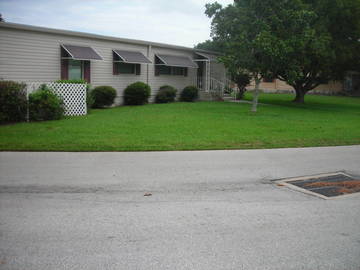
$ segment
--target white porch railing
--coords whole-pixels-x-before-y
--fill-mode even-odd
[[[199,76],[194,79],[194,83],[193,84],[201,91],[207,92],[208,93],[212,96],[214,97],[218,97],[222,98],[225,94],[226,89],[231,89],[231,92],[235,90],[235,86],[233,82],[229,79],[225,78],[224,80],[220,80],[212,77],[208,80],[207,81],[202,77]]]
[[[223,97],[224,95],[225,87],[225,83],[221,81],[214,78],[210,78],[210,84],[209,91],[212,96],[217,97]]]
[[[200,76],[196,76],[194,79],[193,85],[197,87],[200,91],[205,91],[205,85],[203,79],[204,78]]]

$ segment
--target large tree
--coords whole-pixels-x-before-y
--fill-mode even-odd
[[[255,82],[255,92],[252,109],[254,113],[257,109],[257,104],[259,93],[259,87],[262,77],[266,75],[269,71],[269,66],[268,59],[262,55],[262,51],[258,50],[257,39],[258,34],[263,27],[263,17],[266,16],[265,10],[258,10],[255,18],[248,12],[253,3],[250,1],[237,1],[232,5],[223,8],[219,3],[207,4],[205,13],[212,19],[212,37],[217,41],[222,43],[223,55],[220,59],[231,72],[236,76],[236,73],[249,75]],[[256,0],[255,2],[261,2],[261,0]]]
[[[217,42],[216,40],[206,40],[206,41],[199,43],[193,47],[196,49],[205,50],[217,52],[221,52],[223,51],[222,44],[221,42]]]
[[[358,68],[354,63],[360,52],[359,44],[360,0],[235,0],[233,4],[223,8],[217,3],[207,5],[206,14],[212,18],[212,37],[224,44],[224,54],[229,59],[233,59],[240,68],[248,69],[248,64],[238,57],[254,57],[254,61],[261,64],[259,72],[262,76],[272,76],[284,81],[293,87],[296,92],[295,102],[304,102],[304,97],[306,93],[321,84],[326,83],[333,79],[342,78],[346,70]],[[248,56],[243,54],[251,52]],[[248,46],[248,51],[243,49]]]

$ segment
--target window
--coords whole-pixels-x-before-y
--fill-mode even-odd
[[[181,67],[166,65],[166,63],[164,61],[160,60],[158,56],[156,54],[155,56],[155,76],[164,75],[186,76],[188,75],[188,68],[186,67]],[[161,56],[164,57],[166,56]]]
[[[78,60],[74,60],[70,59],[68,65],[68,79],[72,80],[73,79],[83,79],[83,62]]]
[[[185,70],[188,68],[180,67],[172,67],[172,75],[186,76],[185,75]]]
[[[140,75],[141,73],[141,64],[139,63],[151,63],[142,53],[138,52],[129,51],[113,50],[113,75],[129,74],[132,75]]]
[[[159,69],[159,74],[162,75],[171,75],[171,67],[169,66],[161,65],[156,67]]]
[[[140,75],[141,64],[136,64],[120,62],[114,62],[114,70],[113,74],[115,75],[124,74],[133,74]]]
[[[82,79],[86,80],[89,84],[91,81],[91,66],[90,59],[97,59],[97,60],[102,59],[95,51],[89,47],[79,47],[67,45],[67,48],[73,50],[72,52],[73,54],[78,53],[83,53],[84,59],[89,59],[89,60],[80,60],[76,59],[71,55],[64,48],[65,45],[61,45],[61,78],[62,80],[75,79],[75,80]],[[95,55],[88,55],[93,53]]]
[[[158,65],[156,66],[155,67],[157,76],[158,75],[166,75],[183,76],[187,76],[187,68],[185,67],[174,67],[163,65]]]
[[[135,72],[135,66],[134,64],[122,63],[118,62],[116,63],[115,64],[116,70],[116,74],[134,74]]]

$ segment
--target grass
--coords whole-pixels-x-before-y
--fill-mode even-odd
[[[137,151],[172,150],[238,149],[324,146],[360,144],[360,99],[345,97],[307,96],[305,105],[297,105],[290,102],[292,95],[262,94],[259,101],[271,105],[260,105],[257,114],[250,113],[250,104],[246,104],[222,102],[208,102],[161,104],[152,104],[144,106],[130,107],[119,107],[103,110],[93,110],[90,115],[79,117],[70,117],[63,120],[31,123],[22,123],[0,126],[0,150],[53,151]]]

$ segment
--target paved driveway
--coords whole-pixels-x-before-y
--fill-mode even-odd
[[[218,270],[224,269],[329,270],[360,270],[360,195],[333,200],[325,200],[274,185],[268,180],[342,170],[360,176],[360,146],[347,147],[265,150],[182,152],[115,153],[0,153],[0,269],[32,270],[67,269],[195,269]],[[145,192],[150,192],[153,196],[143,197]]]

